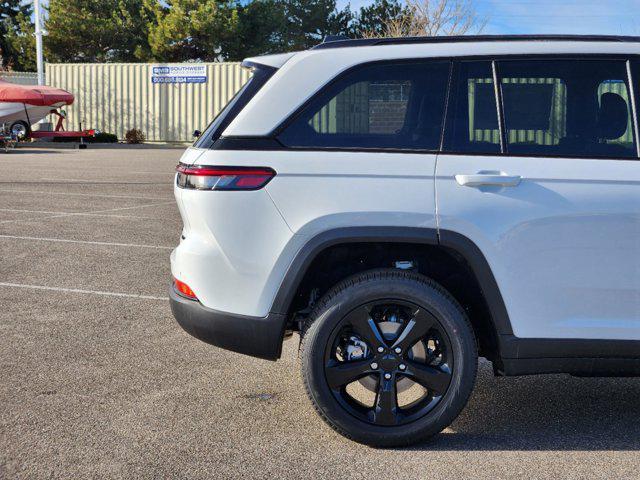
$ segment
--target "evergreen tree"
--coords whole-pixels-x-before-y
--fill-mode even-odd
[[[287,27],[282,33],[283,37],[282,47],[283,51],[300,50],[307,49],[321,42],[326,35],[348,35],[353,15],[348,5],[342,10],[337,10],[335,0],[282,0]]]
[[[148,26],[148,41],[150,49],[150,58],[160,61],[172,61],[177,62],[190,60],[211,61],[226,59],[225,53],[229,45],[237,45],[238,15],[238,10],[235,4],[231,2],[221,2],[217,0],[170,0],[161,4],[155,0],[144,0],[150,22]]]
[[[357,37],[367,36],[372,37],[382,36],[385,30],[386,24],[402,16],[407,14],[406,7],[403,7],[399,0],[376,0],[373,4],[367,6],[361,7],[356,17],[352,30],[353,35]]]
[[[119,62],[152,61],[164,62],[240,60],[249,56],[307,49],[319,43],[327,35],[344,35],[353,37],[389,35],[390,25],[413,23],[422,17],[416,0],[406,0],[413,10],[401,0],[378,0],[354,13],[348,6],[338,11],[335,0],[99,0],[49,0],[48,18],[45,26],[49,33],[44,40],[46,60],[56,62]],[[30,7],[22,4],[22,0],[0,0],[0,46],[3,64],[18,68],[34,68],[35,52]]]
[[[238,26],[234,42],[228,42],[223,55],[230,60],[240,60],[247,57],[270,53],[276,53],[284,51],[284,34],[290,26],[287,22],[283,3],[278,0],[261,0],[249,2],[244,5],[238,5]]]
[[[57,62],[127,62],[136,61],[148,55],[148,20],[144,17],[143,0],[50,0],[46,25],[48,33],[44,41],[47,60]]]
[[[32,12],[30,4],[26,4],[21,0],[2,0],[0,3],[0,53],[2,57],[2,67],[17,70],[23,70],[32,68],[29,58],[25,58],[24,53],[21,49],[23,48],[23,37],[21,29],[27,27],[30,23],[29,19]],[[26,32],[25,35],[32,32]]]

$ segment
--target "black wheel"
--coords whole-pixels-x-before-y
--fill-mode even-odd
[[[26,138],[30,135],[30,127],[26,122],[22,121],[16,121],[11,125],[10,130],[11,135],[20,140]]]
[[[314,309],[305,327],[301,352],[303,380],[308,394],[320,415],[330,426],[343,435],[356,441],[378,447],[404,446],[424,440],[440,432],[454,420],[465,405],[474,385],[477,368],[477,352],[474,334],[462,308],[440,285],[421,275],[398,270],[377,270],[363,273],[345,280],[325,295]]]

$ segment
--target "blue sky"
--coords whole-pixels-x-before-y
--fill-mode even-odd
[[[588,34],[640,35],[640,0],[474,0],[478,13],[487,19],[487,24],[482,33],[489,34],[542,34],[547,33]],[[349,2],[353,10],[373,2],[366,0],[338,0],[338,4],[341,8]]]

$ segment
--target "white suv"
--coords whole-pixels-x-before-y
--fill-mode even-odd
[[[305,52],[250,58],[243,65],[254,70],[252,78],[184,155],[177,168],[175,194],[184,224],[181,242],[171,255],[173,312],[180,325],[193,336],[223,348],[275,361],[280,355],[283,338],[298,330],[302,337],[302,372],[307,391],[319,414],[338,432],[357,441],[378,446],[405,445],[434,435],[450,424],[463,408],[474,386],[478,355],[492,361],[496,375],[563,373],[588,376],[640,374],[640,172],[638,130],[640,99],[640,38],[548,36],[332,40]]]

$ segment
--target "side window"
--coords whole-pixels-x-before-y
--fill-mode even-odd
[[[498,62],[498,70],[502,92],[504,119],[508,153],[559,156],[608,157],[636,157],[634,140],[632,114],[625,61],[595,60],[551,60],[503,61]]]
[[[495,154],[500,152],[500,136],[491,63],[487,61],[464,61],[456,64],[453,86],[449,103],[444,147],[445,151]]]
[[[286,146],[297,147],[373,149],[378,148],[439,150],[444,107],[449,74],[449,62],[431,62],[419,61],[368,65],[349,72],[320,92],[280,135],[279,140]]]

